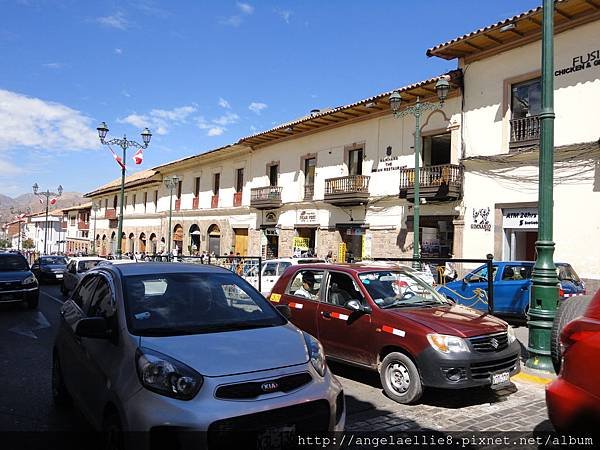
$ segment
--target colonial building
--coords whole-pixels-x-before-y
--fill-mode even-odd
[[[63,235],[61,242],[62,246],[61,248],[66,254],[89,253],[93,250],[93,220],[91,213],[92,202],[89,203],[62,209],[62,213],[61,228]]]

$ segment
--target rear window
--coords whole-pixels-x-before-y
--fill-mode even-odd
[[[99,264],[101,260],[87,260],[85,261],[80,261],[78,264],[78,272],[82,273],[87,271],[95,267]]]
[[[40,263],[43,265],[66,265],[67,263],[66,259],[65,258],[60,256],[55,256],[57,257],[44,257],[40,259]]]
[[[23,256],[19,255],[2,255],[0,258],[0,271],[25,271],[30,269],[26,260]]]
[[[558,279],[561,281],[571,281],[580,284],[581,280],[573,268],[568,264],[562,264],[557,266],[558,272]]]

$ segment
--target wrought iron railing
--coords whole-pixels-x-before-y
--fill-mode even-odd
[[[438,165],[421,167],[419,171],[419,179],[421,187],[439,186],[443,184],[461,184],[463,177],[463,167],[459,165],[448,164],[444,165]],[[414,186],[415,176],[415,168],[402,168],[400,171],[400,189],[405,189]]]
[[[265,186],[267,187],[251,188],[251,202],[259,201],[269,201],[267,200],[276,201],[280,201],[281,197],[282,187],[278,186]]]

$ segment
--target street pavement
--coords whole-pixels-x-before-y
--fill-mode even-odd
[[[416,405],[400,405],[384,395],[377,373],[331,363],[330,368],[342,382],[347,400],[347,431],[415,431],[419,430],[462,431],[515,431],[552,430],[547,418],[543,384],[513,377],[514,385],[502,392],[495,393],[489,389],[477,389],[456,391],[427,389],[421,402]],[[56,285],[43,285],[39,309],[31,312],[21,305],[0,305],[0,370],[2,381],[0,388],[0,431],[85,431],[91,428],[76,411],[56,409],[51,401],[51,350],[58,323],[59,310],[64,299]],[[526,329],[519,329],[517,335],[526,346]]]

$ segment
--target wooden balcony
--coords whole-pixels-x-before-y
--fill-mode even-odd
[[[540,116],[531,116],[519,119],[512,119],[510,122],[510,138],[509,147],[511,148],[534,145],[538,144],[540,136],[541,126]]]
[[[116,209],[112,208],[114,209],[106,209],[105,212],[104,218],[107,219],[116,219]]]
[[[281,197],[282,187],[278,186],[265,186],[267,187],[253,188],[251,190],[251,207],[262,210],[273,209],[279,208],[282,204]]]
[[[235,192],[233,195],[233,206],[236,207],[240,207],[242,204],[242,192]]]
[[[419,172],[420,188],[420,198],[423,199],[439,201],[452,201],[461,198],[462,194],[463,172],[463,167],[459,165],[448,164],[446,165],[441,165],[422,167]],[[414,191],[415,169],[400,169],[400,197],[409,199],[409,201],[414,202]]]
[[[66,230],[68,226],[68,221],[66,220],[61,220],[60,225],[62,230]]]
[[[199,206],[199,199],[198,197],[194,197],[192,201],[192,209],[197,210]]]
[[[219,204],[219,195],[213,195],[211,199],[211,208],[218,208]]]
[[[179,211],[181,208],[181,199],[176,199],[175,202],[174,210],[177,211]]]
[[[78,224],[78,230],[89,230],[89,222],[79,221]]]
[[[339,206],[350,206],[364,204],[368,201],[369,195],[369,183],[370,177],[362,175],[351,175],[349,176],[333,178],[325,180],[325,188],[324,201]]]

